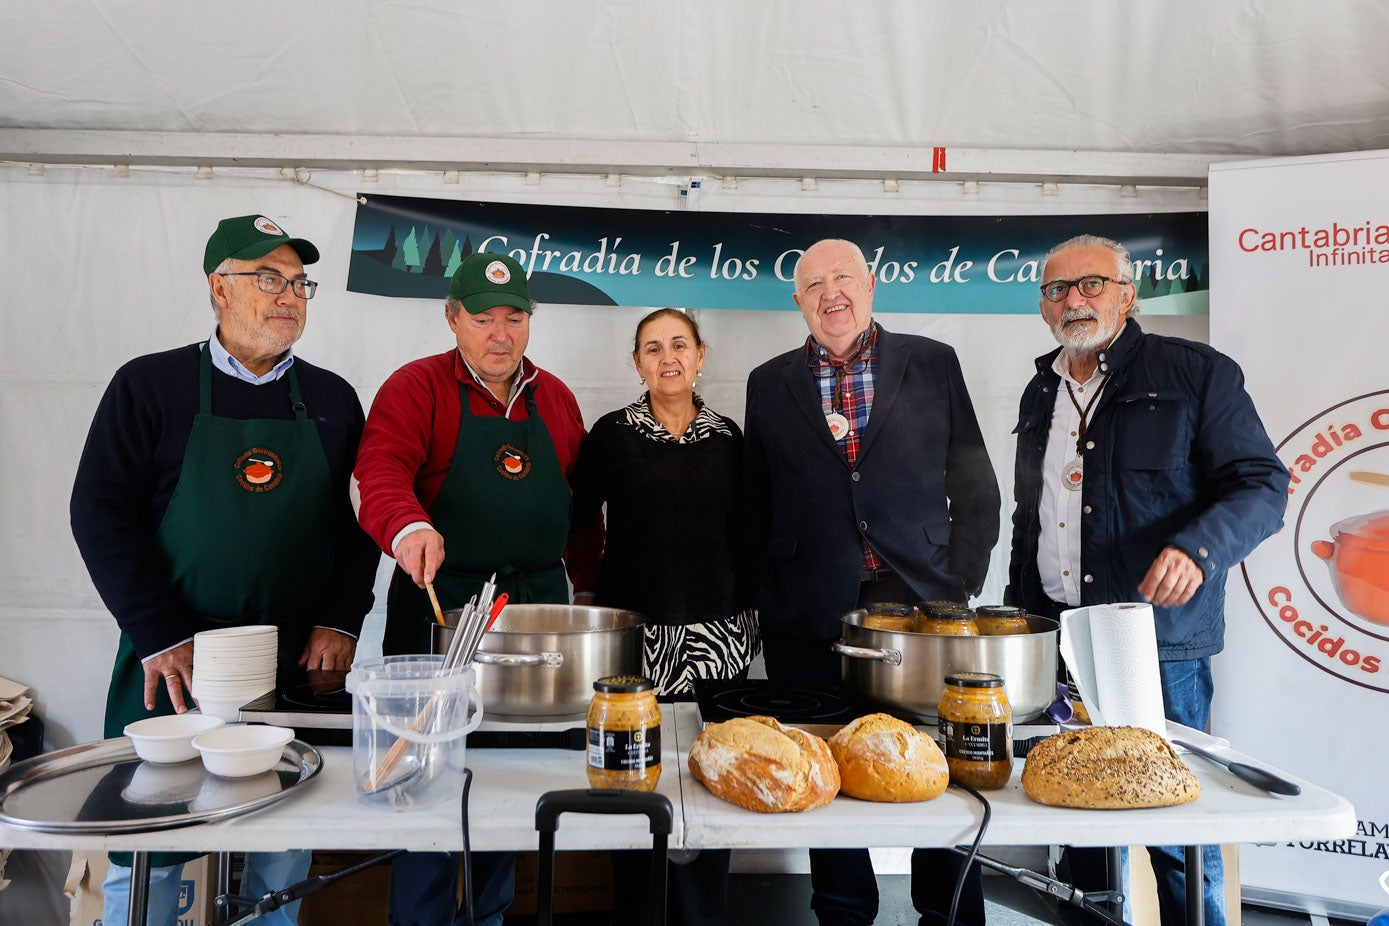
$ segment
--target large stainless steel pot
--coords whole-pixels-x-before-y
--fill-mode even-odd
[[[1046,618],[1028,616],[1031,633],[1001,636],[961,637],[878,630],[861,626],[866,610],[856,610],[842,616],[843,638],[830,647],[842,656],[842,677],[846,688],[868,700],[916,715],[934,724],[946,674],[968,671],[1001,675],[1016,723],[1038,717],[1055,698],[1058,622]]]
[[[517,604],[505,606],[491,630],[484,634],[476,657],[477,685],[487,718],[534,720],[582,717],[593,694],[592,681],[604,676],[641,674],[642,616],[634,612],[614,609],[551,604]],[[462,609],[443,611],[447,626],[433,625],[432,650],[435,654],[446,653]]]

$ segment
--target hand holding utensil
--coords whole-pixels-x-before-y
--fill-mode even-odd
[[[1300,786],[1260,768],[1244,763],[1231,761],[1189,743],[1173,739],[1173,744],[1181,747],[1213,763],[1223,766],[1233,775],[1254,786],[1271,793],[1295,796],[1301,793]]]

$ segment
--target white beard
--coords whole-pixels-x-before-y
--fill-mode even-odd
[[[1072,351],[1093,352],[1107,345],[1113,338],[1118,329],[1106,330],[1102,327],[1098,314],[1091,309],[1075,309],[1065,311],[1052,327],[1053,336],[1063,346]],[[1096,323],[1088,332],[1078,329],[1068,329],[1066,323],[1081,319],[1093,319]],[[1118,321],[1122,323],[1122,315]]]

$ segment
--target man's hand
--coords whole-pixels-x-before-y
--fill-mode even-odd
[[[355,655],[356,640],[349,635],[332,629],[317,627],[312,630],[298,664],[310,672],[323,670],[344,672],[350,669]]]
[[[184,698],[184,688],[191,689],[194,644],[190,641],[147,660],[143,662],[144,680],[144,705],[147,710],[154,710],[157,688],[163,684],[167,689],[171,703],[177,713],[183,713],[190,709]]]
[[[1144,600],[1156,606],[1167,607],[1182,605],[1189,601],[1204,581],[1204,574],[1198,564],[1184,552],[1175,547],[1168,546],[1159,553],[1137,589]]]
[[[423,528],[406,535],[397,545],[394,558],[400,567],[418,587],[423,588],[426,582],[432,582],[438,569],[443,564],[445,553],[442,535],[431,529]]]

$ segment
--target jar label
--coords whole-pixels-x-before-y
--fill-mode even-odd
[[[984,723],[951,721],[943,718],[938,722],[944,756],[970,761],[993,762],[1008,761],[1011,757],[1011,723]]]
[[[632,730],[605,730],[594,727],[588,728],[588,766],[598,769],[624,771],[639,771],[660,765],[660,727]]]

